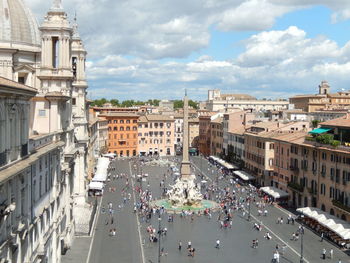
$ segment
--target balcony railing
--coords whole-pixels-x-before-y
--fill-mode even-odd
[[[308,192],[313,195],[317,195],[317,189],[309,188],[308,187]]]
[[[335,200],[332,201],[332,202],[334,206],[335,206],[349,213],[350,213],[350,207],[346,205],[344,205],[341,201]]]
[[[301,185],[297,183],[293,182],[289,182],[288,185],[288,187],[300,192],[303,192],[304,191],[304,187]]]
[[[5,165],[7,160],[6,159],[6,152],[2,152],[1,154],[0,152],[0,166],[1,166]]]
[[[299,168],[295,166],[290,166],[290,170],[296,173],[300,172],[299,171]]]

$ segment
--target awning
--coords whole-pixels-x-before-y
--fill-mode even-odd
[[[273,197],[274,198],[281,198],[289,196],[290,195],[286,192],[275,187],[269,186],[267,187],[261,187],[260,190]]]
[[[255,178],[255,177],[243,171],[234,171],[234,174],[241,178],[241,179],[245,181],[254,180]]]
[[[331,128],[317,128],[309,132],[309,134],[320,134],[325,133],[333,129]]]
[[[311,207],[305,207],[303,208],[299,208],[296,210],[306,216],[315,220],[320,224],[327,228],[339,236],[343,239],[346,240],[350,239],[350,224],[345,221],[340,219],[325,212],[320,209]]]
[[[89,190],[103,190],[103,188],[104,184],[101,182],[90,182],[89,186]]]
[[[94,182],[105,182],[107,179],[108,167],[110,162],[109,158],[101,157],[100,157],[97,162],[96,171],[92,180]]]

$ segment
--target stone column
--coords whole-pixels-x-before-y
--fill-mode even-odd
[[[191,174],[190,168],[189,155],[189,141],[188,134],[189,136],[188,129],[188,100],[187,93],[184,98],[184,107],[183,134],[183,159],[181,165],[181,177],[184,181],[185,180],[189,179]]]

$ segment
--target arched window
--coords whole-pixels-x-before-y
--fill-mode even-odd
[[[114,127],[113,130],[116,131],[118,130],[117,127]]]
[[[133,128],[133,131],[136,131],[137,129],[137,127],[135,125]]]
[[[120,127],[120,131],[124,131],[124,127]]]
[[[108,131],[111,131],[113,129],[110,127],[108,127]]]
[[[128,125],[126,128],[126,131],[130,131],[130,127]]]

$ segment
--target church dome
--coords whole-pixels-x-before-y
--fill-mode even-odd
[[[21,44],[26,44],[38,46],[41,43],[39,27],[37,22],[31,11],[25,5],[21,0],[0,0],[0,42],[14,43]]]

